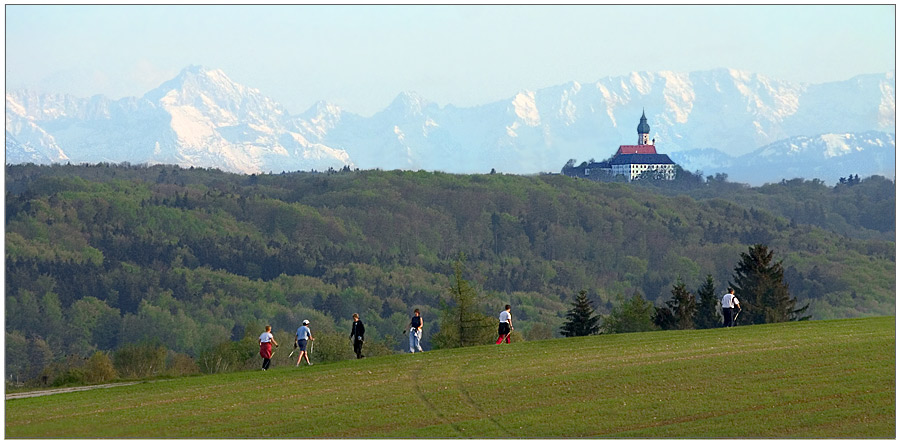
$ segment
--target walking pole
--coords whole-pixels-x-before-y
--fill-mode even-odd
[[[509,336],[510,336],[512,331],[512,327],[510,327],[510,332],[508,332],[505,338],[501,341],[501,345],[504,342],[509,340]]]

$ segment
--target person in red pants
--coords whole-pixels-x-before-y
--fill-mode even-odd
[[[259,339],[260,355],[263,359],[262,370],[265,371],[268,369],[271,362],[272,352],[272,343],[277,347],[278,345],[271,332],[271,326],[265,326],[265,332],[260,335]]]
[[[500,314],[499,317],[498,338],[495,344],[501,344],[505,340],[507,344],[511,343],[509,337],[513,329],[512,324],[510,311],[511,307],[508,303]]]

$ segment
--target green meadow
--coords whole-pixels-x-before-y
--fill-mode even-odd
[[[668,331],[594,336],[442,350],[299,367],[274,367],[267,372],[251,371],[163,380],[135,385],[5,401],[5,438],[40,437],[86,438],[91,437],[299,437],[303,438],[378,437],[589,437],[800,438],[895,437],[895,317],[880,317],[843,320],[799,322],[696,331]]]

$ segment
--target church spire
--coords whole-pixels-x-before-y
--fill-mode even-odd
[[[638,141],[638,145],[649,145],[649,136],[650,128],[647,122],[644,110],[642,108],[642,114],[637,130],[639,137]]]

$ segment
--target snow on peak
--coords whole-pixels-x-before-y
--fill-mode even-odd
[[[25,107],[18,103],[13,97],[10,93],[6,93],[6,108],[16,114],[22,116],[26,116],[27,114]],[[7,120],[10,118],[7,116]]]
[[[849,145],[847,141],[853,137],[849,134],[825,134],[821,136],[821,138],[825,144],[824,157],[829,158],[845,155],[851,153],[854,148]],[[861,150],[857,146],[856,150]]]
[[[559,119],[567,125],[571,125],[575,123],[577,119],[577,106],[575,102],[576,97],[581,89],[581,85],[577,82],[572,82],[570,87],[565,89],[560,96],[560,106],[557,114]]]
[[[667,110],[674,114],[675,121],[682,124],[687,122],[692,110],[695,99],[695,92],[688,74],[680,74],[670,71],[663,71],[658,74],[665,82],[665,86],[663,92],[663,96]]]
[[[405,91],[398,94],[398,95],[389,107],[389,109],[402,112],[407,115],[416,115],[421,114],[430,103],[430,102],[421,96],[414,92],[407,92]]]
[[[535,93],[531,91],[525,91],[518,93],[512,101],[513,109],[518,118],[521,119],[524,124],[530,126],[538,126],[541,122],[540,116],[535,98]]]
[[[630,82],[640,94],[645,95],[649,94],[651,92],[652,80],[652,74],[646,73],[643,75],[638,72],[632,72],[629,77]]]
[[[323,101],[319,101],[304,114],[304,117],[296,119],[295,122],[306,131],[317,138],[321,139],[327,136],[328,132],[338,126],[342,120],[342,115],[343,111],[340,106]]]

